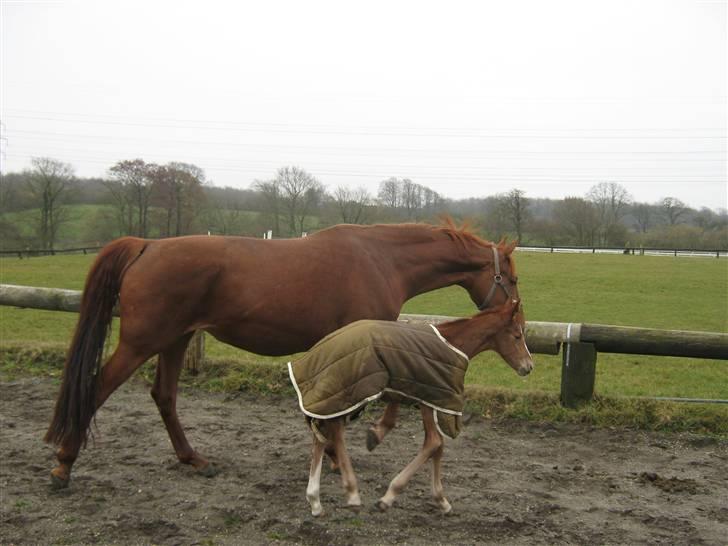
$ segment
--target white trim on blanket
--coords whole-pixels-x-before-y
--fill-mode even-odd
[[[463,357],[467,363],[469,361],[469,357],[462,351],[456,347],[451,344],[439,331],[434,324],[428,324],[433,330],[441,341],[457,354]]]
[[[331,419],[343,416],[351,413],[362,406],[381,397],[388,392],[396,394],[425,405],[432,408],[437,411],[453,415],[462,416],[462,412],[440,407],[436,405],[394,389],[386,388],[376,394],[366,398],[343,410],[330,414],[324,415],[313,413],[304,408],[302,394],[297,384],[292,367],[293,363],[289,361],[288,366],[289,376],[296,392],[300,408],[303,413],[308,416],[317,419]]]

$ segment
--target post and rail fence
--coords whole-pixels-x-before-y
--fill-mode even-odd
[[[562,245],[521,245],[516,250],[531,252],[562,253],[597,254],[617,254],[685,257],[705,257],[728,258],[728,249],[703,249],[669,248],[635,247],[630,246],[622,247],[602,247],[590,246],[586,247]],[[103,246],[56,249],[0,249],[0,256],[16,256],[21,259],[24,257],[43,256],[62,254],[86,254],[98,252]]]
[[[597,356],[598,352],[607,353],[634,354],[728,360],[728,337],[727,333],[655,329],[581,323],[566,323],[527,321],[525,335],[530,352],[553,355],[562,354],[561,401],[564,406],[573,408],[592,399],[594,388]],[[0,305],[55,311],[79,312],[82,291],[0,284]],[[193,338],[185,360],[187,368],[196,369],[204,357],[204,336],[199,332]],[[400,314],[399,321],[422,323],[436,323],[452,320],[457,317],[434,315]],[[670,399],[688,401],[728,403],[726,400]]]

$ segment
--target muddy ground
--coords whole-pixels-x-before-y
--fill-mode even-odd
[[[418,411],[405,411],[400,425],[373,454],[364,448],[367,417],[349,426],[348,441],[365,506],[358,515],[343,507],[338,475],[326,471],[321,481],[325,516],[312,518],[305,498],[309,461],[309,435],[293,398],[257,398],[244,393],[235,396],[186,391],[180,395],[180,414],[194,446],[213,460],[221,473],[209,479],[178,463],[146,386],[139,379],[123,386],[99,412],[97,439],[77,461],[69,490],[51,491],[48,473],[54,462],[51,448],[41,443],[56,389],[49,380],[30,378],[0,383],[0,489],[0,541],[4,544],[227,544],[299,543],[304,544],[726,544],[728,540],[728,442],[707,437],[666,435],[622,430],[595,430],[587,427],[497,423],[474,417],[459,439],[447,443],[444,462],[444,486],[453,507],[452,515],[442,516],[429,499],[429,467],[420,472],[387,514],[372,508],[391,478],[415,455],[422,437]]]

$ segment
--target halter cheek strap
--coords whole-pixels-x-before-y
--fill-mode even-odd
[[[493,283],[485,299],[482,304],[477,309],[481,311],[489,306],[490,302],[494,295],[497,287],[501,288],[510,299],[511,295],[509,289],[503,282],[503,278],[500,271],[499,258],[498,252],[495,246],[491,246],[494,257],[494,269],[495,273],[493,279]]]

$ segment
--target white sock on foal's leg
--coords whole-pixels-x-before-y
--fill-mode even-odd
[[[308,485],[306,492],[307,499],[311,507],[311,512],[313,516],[320,516],[323,512],[322,506],[320,500],[320,482],[324,450],[324,445],[314,435],[314,442],[312,450],[312,458]]]

